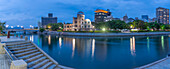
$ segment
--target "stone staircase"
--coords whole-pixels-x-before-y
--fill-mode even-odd
[[[4,42],[6,43],[6,47],[10,53],[10,54],[14,55],[16,59],[23,59],[27,64],[27,68],[30,69],[64,69],[69,67],[63,67],[65,66],[58,65],[58,63],[49,56],[37,46],[33,43],[29,41],[12,41],[10,42]]]

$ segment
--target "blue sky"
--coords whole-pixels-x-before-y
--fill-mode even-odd
[[[0,21],[6,21],[8,25],[15,25],[13,26],[19,25],[26,26],[24,27],[29,27],[29,25],[37,26],[38,21],[40,21],[42,16],[47,16],[48,13],[53,13],[55,14],[53,15],[58,17],[58,22],[66,22],[72,23],[72,18],[75,17],[78,11],[83,11],[88,19],[94,20],[94,11],[97,9],[110,9],[111,13],[112,11],[112,16],[115,17],[121,18],[126,14],[130,17],[135,18],[133,17],[137,17],[141,18],[141,15],[149,15],[150,18],[152,18],[156,16],[156,10],[154,10],[158,7],[161,7],[170,8],[170,0],[0,0]]]

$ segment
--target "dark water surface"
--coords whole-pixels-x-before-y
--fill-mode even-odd
[[[108,37],[104,38],[98,37],[72,37],[49,35],[27,35],[31,41],[33,41],[35,43],[53,58],[60,64],[65,66],[72,67],[78,69],[125,69],[130,69],[148,64],[149,63],[156,61],[163,58],[167,56],[169,47],[169,43],[170,37],[166,36],[149,36],[125,37]]]

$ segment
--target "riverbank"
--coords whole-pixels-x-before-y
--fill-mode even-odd
[[[170,57],[165,57],[167,58],[164,58],[155,62],[149,64],[136,68],[137,69],[170,69]]]
[[[145,36],[158,35],[170,35],[170,32],[148,32],[134,33],[79,33],[65,32],[59,32],[56,34],[66,36],[84,36],[97,37],[109,37],[122,36]],[[49,32],[48,34],[50,34]]]

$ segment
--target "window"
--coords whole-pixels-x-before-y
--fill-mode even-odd
[[[90,28],[90,25],[87,26]]]

